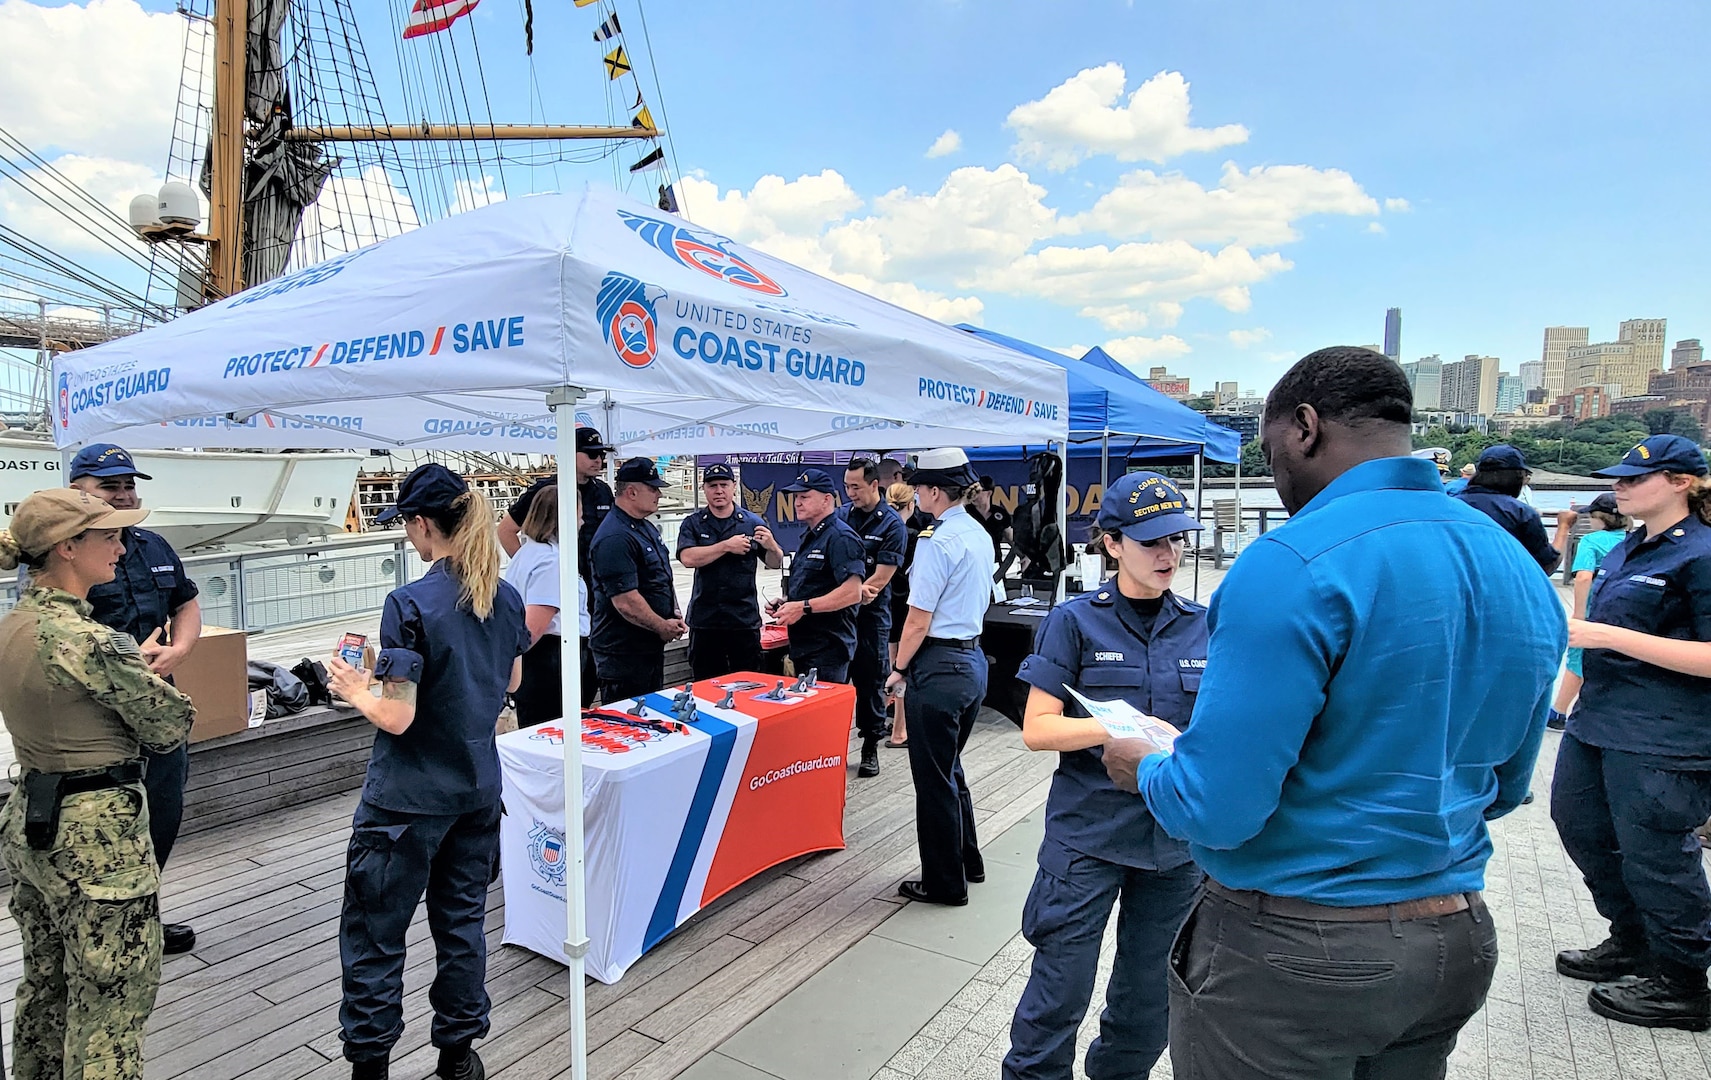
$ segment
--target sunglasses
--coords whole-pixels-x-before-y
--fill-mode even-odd
[[[1153,549],[1166,544],[1174,546],[1184,546],[1187,541],[1187,533],[1178,533],[1167,536],[1148,540],[1135,540],[1137,544],[1144,548]]]

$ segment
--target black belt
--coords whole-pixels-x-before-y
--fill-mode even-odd
[[[929,636],[924,639],[923,645],[933,645],[956,649],[967,650],[979,649],[981,638],[977,635],[969,638],[948,638]]]
[[[142,760],[133,760],[102,768],[53,773],[30,770],[23,775],[21,784],[25,798],[25,821],[24,832],[27,844],[34,850],[50,850],[57,832],[61,803],[68,796],[93,791],[124,786],[141,781],[147,771]]]
[[[146,770],[142,760],[132,760],[104,768],[74,771],[57,774],[61,779],[59,787],[61,797],[112,787],[122,786],[142,781]]]

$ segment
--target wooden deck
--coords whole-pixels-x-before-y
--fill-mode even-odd
[[[166,917],[196,926],[199,947],[189,955],[168,958],[147,1038],[148,1080],[289,1080],[348,1076],[337,1034],[341,968],[336,941],[348,823],[357,796],[353,792],[321,799],[257,821],[214,829],[182,840],[165,874],[162,897]],[[717,901],[641,959],[618,985],[588,984],[591,1076],[660,1079],[676,1076],[900,909],[894,887],[917,868],[913,795],[904,751],[884,750],[880,778],[849,781],[845,851],[808,856],[771,870]],[[496,885],[490,898],[488,988],[493,1000],[492,1033],[479,1047],[490,1075],[503,1080],[547,1080],[568,1075],[566,969],[526,951],[499,945],[504,915],[503,891]],[[1014,726],[988,710],[964,756],[984,838],[992,838],[1043,804],[1055,755],[1027,753]],[[428,1042],[433,951],[421,912],[410,933],[410,962],[404,977],[407,1030],[393,1057],[393,1076],[412,1080],[431,1074],[437,1055]],[[0,1013],[10,1057],[12,1001],[20,964],[19,934],[7,915],[0,923]]]

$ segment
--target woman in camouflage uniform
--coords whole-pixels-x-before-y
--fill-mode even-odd
[[[22,774],[0,814],[0,858],[14,881],[10,910],[21,931],[25,965],[15,993],[14,1075],[25,1080],[143,1077],[143,1026],[155,1002],[160,974],[162,939],[158,902],[159,872],[153,855],[141,778],[141,748],[165,753],[187,737],[193,713],[189,700],[149,670],[133,638],[93,621],[86,598],[91,586],[112,580],[123,549],[118,530],[142,522],[147,511],[117,511],[87,492],[65,489],[34,493],[17,508],[8,531],[0,531],[0,570],[27,564],[31,584],[0,624],[0,707]]]

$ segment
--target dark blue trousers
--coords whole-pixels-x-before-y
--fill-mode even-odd
[[[984,876],[984,864],[977,840],[972,800],[959,755],[971,736],[985,694],[988,663],[982,650],[924,644],[908,665],[908,751],[917,805],[916,821],[924,890],[935,899],[954,899],[967,896],[967,875]]]
[[[890,672],[888,641],[891,619],[889,607],[876,602],[862,606],[858,617],[856,649],[849,670],[849,678],[856,691],[855,723],[859,734],[866,738],[882,738],[889,732],[890,724],[886,712],[885,684]]]
[[[450,817],[393,812],[360,803],[354,816],[340,926],[340,951],[344,970],[340,1025],[346,1060],[357,1061],[386,1057],[403,1033],[402,988],[407,931],[419,903],[426,897],[428,925],[435,945],[437,968],[428,996],[434,1012],[430,1041],[439,1048],[463,1046],[488,1034],[490,1001],[485,989],[485,920],[487,895],[498,853],[500,806]]]
[[[1089,1080],[1146,1077],[1167,1046],[1169,1011],[1167,971],[1171,944],[1193,904],[1203,876],[1193,862],[1165,871],[1136,869],[1071,851],[1048,838],[1042,846],[1039,870],[1023,912],[1022,933],[1036,949],[1029,981],[1016,1010],[1011,1029],[1011,1047],[1001,1066],[1004,1080],[1068,1080],[1072,1075],[1077,1031],[1093,996],[1103,936],[1113,907],[1118,907],[1117,946],[1098,1035],[1088,1049],[1084,1066]]]
[[[816,671],[817,681],[844,684],[850,683],[851,653],[841,645],[835,644],[810,651],[790,647],[789,654],[793,669],[798,677],[807,674],[811,669]]]
[[[1551,795],[1551,813],[1566,851],[1583,874],[1598,911],[1610,922],[1612,937],[1631,945],[1643,944],[1662,967],[1703,974],[1711,964],[1711,895],[1695,830],[1711,816],[1711,772],[1662,768],[1659,758],[1590,746],[1567,734],[1559,747]]]
[[[188,772],[188,742],[166,753],[142,752],[146,763],[146,774],[143,780],[150,819],[150,832],[158,867],[164,868],[175,844],[183,817],[184,795]]]

